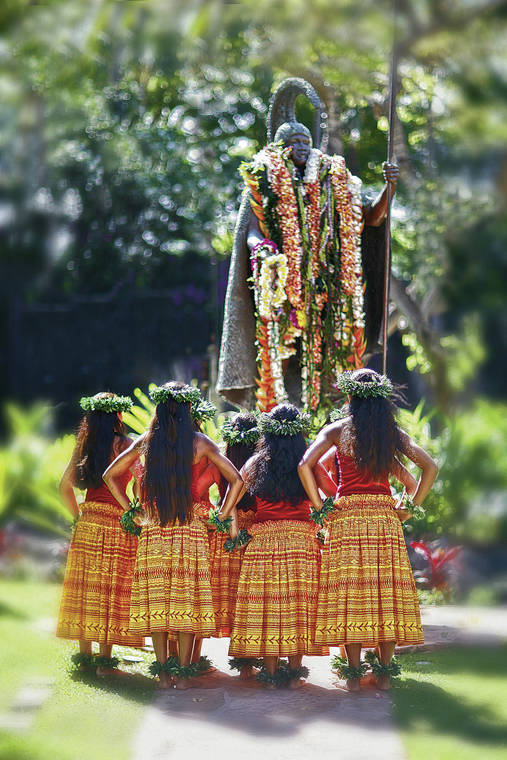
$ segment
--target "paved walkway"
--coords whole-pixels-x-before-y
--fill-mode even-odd
[[[206,688],[192,689],[185,692],[166,691],[159,694],[155,703],[147,712],[137,737],[132,760],[215,760],[293,760],[297,758],[324,760],[333,757],[349,760],[364,760],[373,756],[378,760],[401,760],[406,757],[391,715],[392,704],[389,694],[374,689],[351,695],[335,686],[336,678],[329,672],[329,658],[308,657],[305,662],[311,670],[308,686],[296,692],[285,690],[269,691],[252,684],[246,684],[230,674],[227,654],[228,640],[206,640],[204,648],[218,669],[218,673],[205,677]],[[423,610],[426,642],[421,651],[461,644],[496,644],[507,639],[507,609],[490,609],[447,607],[428,607]]]

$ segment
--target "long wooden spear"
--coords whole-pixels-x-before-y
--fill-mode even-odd
[[[389,291],[391,268],[391,219],[392,183],[387,182],[387,208],[385,222],[385,257],[383,303],[383,351],[382,372],[386,375],[387,361],[388,324],[389,310]],[[387,162],[391,164],[393,156],[394,130],[396,102],[397,68],[398,64],[396,32],[397,10],[397,0],[394,0],[394,16],[393,43],[391,57],[389,92],[389,120],[388,131]]]

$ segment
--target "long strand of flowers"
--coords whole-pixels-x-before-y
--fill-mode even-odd
[[[348,340],[350,352],[346,362],[353,366],[359,366],[364,352],[364,331],[363,286],[361,278],[361,251],[360,238],[362,226],[362,214],[360,190],[361,186],[360,179],[352,177],[346,168],[344,159],[340,156],[332,156],[330,168],[331,180],[335,196],[335,201],[340,220],[341,266],[341,296],[339,333],[336,337],[342,345]]]

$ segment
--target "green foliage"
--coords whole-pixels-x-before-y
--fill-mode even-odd
[[[479,399],[468,408],[463,410],[453,418],[444,420],[436,417],[436,411],[425,412],[424,402],[420,402],[414,411],[400,410],[398,418],[402,428],[438,462],[440,470],[433,487],[424,502],[425,518],[403,524],[412,539],[427,535],[444,535],[484,543],[500,543],[507,538],[507,404]],[[409,464],[409,469],[417,476],[417,469]],[[432,431],[432,423],[438,422],[440,426]]]
[[[8,403],[3,407],[8,427],[8,438],[5,446],[0,449],[0,521],[4,522],[13,517],[50,533],[64,536],[68,535],[72,517],[59,496],[58,484],[67,463],[70,459],[75,444],[74,435],[67,435],[55,440],[51,435],[51,411],[43,404],[36,404],[26,410],[12,403]]]

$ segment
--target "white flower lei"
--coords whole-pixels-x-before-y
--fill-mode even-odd
[[[278,253],[267,257],[262,261],[259,282],[259,302],[258,307],[260,316],[269,320],[273,320],[273,310],[282,306],[287,298],[285,290],[288,272],[287,258],[284,254]],[[277,281],[274,291],[272,287],[272,278],[273,270],[275,270],[277,275]]]

